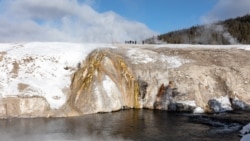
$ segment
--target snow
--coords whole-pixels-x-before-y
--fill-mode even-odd
[[[196,102],[192,100],[184,100],[186,101],[182,100],[184,101],[176,101],[176,103],[179,103],[193,107],[195,107],[195,110],[194,108],[193,113],[198,114],[204,113],[204,111],[201,107],[197,107]]]
[[[143,50],[138,48],[134,48],[127,51],[127,56],[132,59],[134,64],[145,63],[154,63],[156,61],[157,57],[158,54],[155,52],[148,50]]]
[[[170,68],[176,68],[181,66],[182,64],[190,62],[188,61],[190,60],[186,60],[181,58],[177,56],[171,56],[163,55],[153,51],[145,49],[136,48],[132,48],[127,51],[127,57],[133,60],[133,64],[138,64],[142,63],[143,64],[150,63],[154,63],[158,61],[162,62],[166,62],[166,65]]]
[[[233,110],[231,106],[231,103],[228,96],[223,96],[225,97],[222,96],[218,98],[215,99],[221,104],[221,106],[222,108],[228,111],[229,111]]]
[[[196,107],[196,105],[195,101],[188,100],[186,101],[178,101],[175,103],[180,103],[186,105],[194,107]]]
[[[194,109],[193,113],[198,114],[204,113],[204,110],[200,107],[198,107]]]
[[[171,68],[177,68],[181,66],[186,63],[190,62],[191,61],[187,60],[181,58],[177,56],[169,56],[161,55],[161,59],[162,61],[166,61],[169,65]]]
[[[31,43],[9,44],[0,44],[0,97],[6,97],[22,95],[31,96],[40,96],[45,97],[49,104],[52,109],[56,109],[60,108],[64,103],[65,105],[67,95],[63,91],[64,89],[69,88],[71,81],[71,76],[74,71],[70,69],[65,69],[66,67],[71,68],[76,68],[77,64],[83,61],[89,53],[95,49],[100,48],[114,48],[114,46],[106,44],[87,44],[65,43],[48,43],[35,42]],[[21,89],[20,85],[25,85],[25,87]]]

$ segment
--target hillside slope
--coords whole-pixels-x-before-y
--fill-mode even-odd
[[[181,44],[185,43],[186,44],[239,44],[250,44],[250,15],[244,15],[246,16],[236,18],[234,19],[230,19],[212,24],[206,25],[194,26],[190,28],[171,32],[164,34],[158,36],[158,39],[164,41],[168,43]],[[154,41],[151,39],[147,39],[146,42],[151,43]]]

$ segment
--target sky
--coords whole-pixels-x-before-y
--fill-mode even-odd
[[[250,13],[250,0],[0,0],[0,42],[29,42],[33,41],[56,42],[80,42],[103,43],[121,43],[127,40],[135,40],[140,41],[147,38],[172,31],[191,27],[197,25],[206,24],[217,21],[239,16],[243,16]]]

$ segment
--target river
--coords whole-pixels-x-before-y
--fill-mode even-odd
[[[60,118],[45,118],[25,119],[12,118],[4,120],[0,120],[0,140],[7,141],[62,141],[93,141],[108,141],[112,140],[117,141],[131,140],[136,141],[174,141],[178,140],[183,141],[192,141],[190,140],[199,141],[203,140],[206,141],[239,141],[238,132],[239,128],[238,124],[234,124],[230,123],[226,124],[216,121],[211,121],[210,119],[202,118],[198,115],[178,113],[170,113],[165,111],[141,109],[139,110],[132,110],[124,110],[116,112],[85,115],[80,117]]]

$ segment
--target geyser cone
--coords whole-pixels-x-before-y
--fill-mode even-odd
[[[68,102],[70,106],[80,114],[84,114],[100,112],[107,112],[119,110],[126,107],[130,108],[134,108],[139,107],[138,98],[139,89],[139,85],[132,72],[122,57],[107,50],[96,50],[90,54],[86,60],[82,68],[79,69],[74,75],[71,86],[72,93],[71,94]]]

